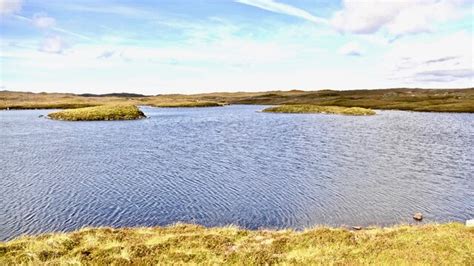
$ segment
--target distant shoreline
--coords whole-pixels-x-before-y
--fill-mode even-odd
[[[67,109],[89,107],[107,104],[129,104],[145,106],[166,107],[208,107],[232,104],[276,105],[310,104],[322,106],[357,107],[380,110],[396,110],[430,112],[447,112],[474,113],[474,87],[465,89],[387,89],[338,91],[334,90],[304,91],[295,90],[287,91],[219,93],[213,93],[186,95],[173,94],[167,95],[148,96],[126,93],[118,93],[102,95],[86,94],[82,95],[54,93],[37,93],[0,91],[0,110],[43,109]]]

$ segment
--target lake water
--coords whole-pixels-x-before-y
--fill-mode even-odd
[[[257,112],[265,106],[236,106],[211,108],[175,109],[141,108],[150,119],[133,121],[79,122],[61,122],[38,117],[52,110],[0,111],[0,239],[5,240],[23,234],[72,230],[87,226],[147,226],[166,225],[180,221],[212,226],[234,224],[247,228],[305,228],[320,224],[334,225],[386,225],[412,222],[413,212],[422,212],[427,222],[462,221],[474,217],[474,114],[424,113],[379,110],[376,116],[360,117],[313,114],[273,114]]]

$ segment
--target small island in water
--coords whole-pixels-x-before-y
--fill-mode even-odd
[[[69,109],[61,111],[48,114],[48,117],[55,120],[76,121],[91,121],[114,120],[133,120],[147,117],[145,115],[137,106],[133,105],[117,104],[119,105],[106,105],[73,109]]]
[[[185,108],[206,107],[220,107],[225,105],[217,102],[205,101],[179,101],[177,102],[167,102],[161,103],[163,102],[150,104],[148,105],[154,107],[167,108]]]
[[[331,114],[352,115],[359,116],[370,115],[374,115],[377,113],[372,110],[367,108],[355,107],[328,106],[323,106],[308,104],[300,104],[296,105],[283,105],[264,109],[263,112],[282,113],[316,113]]]

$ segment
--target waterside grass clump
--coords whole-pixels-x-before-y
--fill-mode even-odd
[[[78,121],[88,121],[111,120],[132,120],[144,118],[145,116],[143,112],[139,110],[139,108],[133,105],[118,104],[116,105],[107,105],[74,109],[70,109],[52,113],[48,114],[48,117],[55,120]]]
[[[263,112],[284,113],[317,113],[332,114],[353,115],[357,116],[366,115],[376,115],[375,111],[366,108],[354,107],[327,106],[322,106],[307,104],[300,104],[298,105],[283,105],[264,109]]]
[[[437,225],[433,224],[414,226],[405,225],[388,228],[376,228],[357,231],[350,231],[346,229],[321,227],[303,231],[283,230],[278,231],[268,230],[246,230],[233,227],[206,228],[198,225],[180,224],[167,227],[114,229],[110,228],[88,228],[68,233],[55,233],[36,236],[26,236],[8,242],[0,243],[0,265],[16,265],[20,264],[39,265],[148,265],[165,264],[180,265],[184,264],[223,265],[269,265],[273,264],[296,265],[365,265],[369,264],[384,265],[471,265],[474,260],[474,228],[455,223]]]

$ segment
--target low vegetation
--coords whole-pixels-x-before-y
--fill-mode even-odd
[[[269,104],[273,105],[290,104],[311,104],[323,106],[359,107],[375,109],[392,110],[403,110],[433,112],[463,112],[474,113],[474,88],[468,89],[395,89],[361,90],[339,91],[334,90],[306,91],[275,92],[251,96],[240,99],[232,103],[251,104]]]
[[[70,109],[52,113],[47,115],[52,119],[58,120],[75,121],[87,121],[110,120],[131,120],[143,118],[145,117],[144,113],[140,111],[138,107],[131,105],[117,104],[119,105],[107,105],[74,109]]]
[[[146,96],[137,94],[119,93],[103,95],[85,94],[80,95],[72,94],[44,93],[35,93],[0,91],[0,109],[24,109],[57,108],[61,109],[123,103],[138,105],[146,105],[164,107],[216,106],[220,104],[248,104],[271,105],[298,104],[310,104],[322,106],[359,107],[365,108],[391,110],[404,110],[434,112],[463,112],[474,113],[474,88],[462,89],[409,89],[401,88],[399,89],[357,90],[340,91],[334,90],[306,91],[295,90],[287,91],[255,92],[213,93],[186,95],[173,94],[167,95]]]
[[[135,104],[139,102],[130,98],[120,97],[85,97],[72,94],[50,93],[40,93],[18,92],[0,91],[0,109],[55,109],[67,109],[89,107],[110,104],[121,104],[126,103]]]
[[[474,228],[455,223],[450,224],[411,226],[407,225],[381,229],[377,228],[354,231],[323,227],[302,231],[283,230],[279,231],[265,230],[246,230],[233,227],[207,228],[196,225],[178,224],[170,227],[113,229],[109,228],[90,228],[68,233],[57,233],[22,237],[8,242],[0,243],[0,265],[16,265],[21,264],[40,265],[44,264],[53,265],[154,265],[158,264],[251,265],[277,264],[294,265],[365,265],[369,264],[386,265],[471,265],[474,260]]]
[[[377,114],[373,110],[365,108],[355,107],[350,107],[328,106],[322,106],[307,104],[303,104],[301,105],[282,105],[280,106],[267,108],[263,110],[263,112],[284,113],[316,113],[333,114],[352,115],[359,116],[368,115],[372,115]]]
[[[184,108],[203,107],[217,107],[222,106],[224,105],[216,102],[204,101],[185,101],[183,102],[165,102],[150,104],[150,106],[166,108]]]

